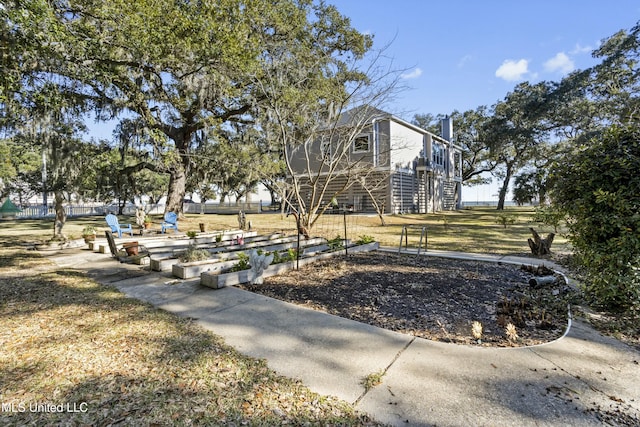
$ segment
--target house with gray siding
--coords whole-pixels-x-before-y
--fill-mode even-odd
[[[442,135],[436,135],[386,112],[377,109],[361,107],[344,113],[338,123],[339,132],[328,132],[311,143],[297,147],[290,154],[290,162],[302,195],[310,199],[318,196],[318,188],[324,186],[326,179],[331,180],[321,197],[324,204],[337,202],[338,206],[358,212],[375,212],[372,198],[384,206],[383,213],[426,213],[459,209],[461,205],[462,177],[462,149],[451,142],[453,131],[451,118],[442,119]]]

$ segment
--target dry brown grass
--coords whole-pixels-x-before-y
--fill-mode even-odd
[[[314,394],[299,383],[276,375],[262,361],[243,356],[194,323],[126,297],[115,289],[102,286],[73,270],[58,270],[34,253],[12,248],[0,251],[0,411],[0,425],[152,425],[156,426],[183,425],[277,425],[287,423],[301,425],[367,425],[369,421],[355,413],[351,406],[343,402]],[[36,405],[48,405],[44,409],[64,405],[64,412],[39,411]]]
[[[531,236],[529,227],[533,227],[542,234],[554,231],[549,227],[533,222],[532,217],[534,212],[533,208],[510,208],[506,210],[516,218],[515,224],[505,227],[497,222],[499,212],[492,208],[487,207],[433,214],[419,214],[386,216],[387,226],[381,226],[379,218],[374,215],[346,215],[347,238],[354,240],[363,235],[373,236],[383,246],[398,247],[403,225],[416,225],[426,227],[428,236],[428,248],[432,249],[508,255],[526,255],[531,253],[526,240]],[[204,215],[188,214],[180,224],[181,231],[198,230],[198,223],[203,221],[210,230],[237,228],[237,218],[233,215]],[[247,215],[247,220],[251,221],[253,228],[259,231],[282,231],[295,234],[295,220],[291,217],[284,217],[277,213]],[[318,221],[313,229],[311,234],[334,239],[338,235],[344,237],[344,217],[340,215],[325,215]],[[569,252],[569,245],[563,236],[557,235],[552,247],[557,253]],[[420,237],[420,229],[411,228],[409,238],[409,246],[417,247]]]
[[[52,236],[52,220],[3,221],[0,232],[0,295],[0,383],[0,425],[270,425],[287,423],[302,425],[363,425],[371,422],[356,413],[348,404],[314,394],[300,384],[276,375],[263,362],[243,356],[194,323],[125,297],[114,289],[100,285],[72,270],[58,270],[35,253],[18,248]],[[347,215],[347,237],[354,240],[363,235],[373,236],[385,246],[398,246],[402,225],[417,224],[426,226],[429,233],[429,248],[497,253],[526,253],[530,212],[519,213],[519,222],[505,229],[495,223],[495,211],[486,209],[431,215],[388,216],[388,227],[381,227],[376,216]],[[236,215],[189,215],[180,221],[180,231],[198,230],[201,221],[209,231],[237,228]],[[295,220],[276,214],[247,215],[253,228],[260,232],[283,231],[290,234],[295,232]],[[327,215],[318,222],[312,233],[330,238],[345,234],[342,215]],[[83,227],[90,224],[103,231],[107,227],[102,217],[70,218],[63,231],[71,238],[79,238]],[[30,405],[69,405],[80,412],[32,412]],[[417,245],[418,235],[410,235],[410,245]],[[133,222],[132,218],[120,217],[122,223]],[[154,220],[157,229],[161,220],[158,215]]]
[[[515,216],[515,224],[505,227],[497,222],[499,213],[495,208],[483,207],[459,211],[430,214],[417,214],[386,216],[387,226],[381,227],[379,218],[374,215],[346,215],[347,237],[355,241],[362,235],[372,236],[384,246],[396,247],[399,245],[402,225],[426,226],[428,235],[428,248],[432,249],[510,255],[530,255],[527,238],[531,237],[529,227],[535,227],[542,235],[554,230],[532,221],[533,208],[509,208],[506,212]],[[25,243],[48,238],[52,235],[52,220],[43,221],[35,220],[21,220],[19,221],[5,221],[0,237],[0,242],[21,242]],[[204,223],[208,231],[238,228],[238,223],[235,215],[188,214],[179,222],[180,232],[199,231],[199,223]],[[248,214],[247,219],[255,230],[262,233],[271,232],[284,232],[290,234],[296,233],[295,221],[292,216],[287,217],[275,212],[266,214]],[[314,235],[331,238],[337,235],[344,237],[344,217],[340,215],[325,215],[317,222],[312,231]],[[70,238],[80,238],[82,229],[87,224],[95,225],[101,235],[107,228],[102,217],[70,218],[65,226],[64,231]],[[557,253],[568,253],[570,249],[566,239],[561,235],[557,235],[551,248]],[[410,229],[409,246],[417,247],[421,232],[417,229]],[[161,219],[160,215],[153,216],[155,230],[159,230]],[[121,223],[135,223],[134,218],[121,216]]]

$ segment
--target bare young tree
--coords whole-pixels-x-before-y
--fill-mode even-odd
[[[355,185],[362,185],[371,195],[373,204],[378,209],[383,202],[373,196],[374,190],[389,180],[389,171],[378,166],[389,152],[359,154],[353,147],[359,136],[368,131],[376,118],[389,115],[379,109],[386,104],[401,90],[400,75],[403,71],[382,66],[384,51],[379,51],[366,58],[355,57],[347,64],[343,62],[338,71],[319,85],[309,79],[309,73],[289,64],[287,58],[279,58],[262,78],[264,91],[272,91],[276,88],[288,88],[281,96],[269,93],[267,106],[263,112],[262,127],[268,140],[278,147],[289,179],[273,183],[284,203],[296,210],[300,223],[310,229],[327,210],[333,206],[330,202]],[[321,69],[332,62],[322,58],[314,65]],[[361,66],[366,61],[367,67]]]
[[[371,169],[367,170],[360,177],[359,183],[362,188],[369,196],[371,202],[380,220],[382,226],[386,226],[386,223],[384,215],[387,201],[385,196],[380,196],[380,191],[386,189],[389,183],[390,170],[383,174],[373,174]]]

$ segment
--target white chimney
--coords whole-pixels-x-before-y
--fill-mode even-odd
[[[446,116],[441,121],[441,137],[447,141],[452,142],[453,138],[453,125],[452,120],[448,115]]]

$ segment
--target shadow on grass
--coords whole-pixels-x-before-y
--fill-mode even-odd
[[[29,276],[0,278],[0,340],[2,344],[0,378],[3,405],[13,403],[18,412],[0,411],[0,424],[11,426],[34,425],[216,425],[233,423],[237,425],[324,424],[360,425],[368,422],[354,413],[352,408],[344,403],[313,394],[296,382],[275,375],[263,362],[239,354],[218,337],[203,330],[191,320],[181,318],[125,296],[114,288],[97,284],[81,272],[64,269]],[[37,411],[31,412],[28,405],[39,404],[70,405],[70,412]],[[5,265],[18,266],[21,255],[29,259],[27,254],[6,255]],[[20,412],[21,405],[26,405],[27,411]]]
[[[19,267],[23,268],[27,266],[47,264],[50,262],[35,251],[28,251],[21,249],[13,248],[11,249],[0,250],[0,269],[4,268]],[[0,240],[0,247],[2,244]]]
[[[297,425],[331,425],[368,426],[377,425],[362,417],[341,415],[346,408],[335,405],[334,413],[321,409],[325,405],[318,400],[305,402],[307,409],[292,408],[292,404],[269,389],[269,385],[256,378],[246,381],[235,396],[229,396],[227,388],[220,383],[198,384],[190,382],[126,375],[89,377],[56,396],[55,400],[48,399],[51,405],[61,405],[63,412],[31,412],[28,405],[39,402],[27,402],[27,411],[20,413],[0,413],[0,420],[3,426],[46,425],[106,425],[193,426],[243,425],[256,426]],[[319,414],[313,410],[319,408]],[[299,397],[294,395],[288,399]],[[256,399],[256,393],[261,397]]]

